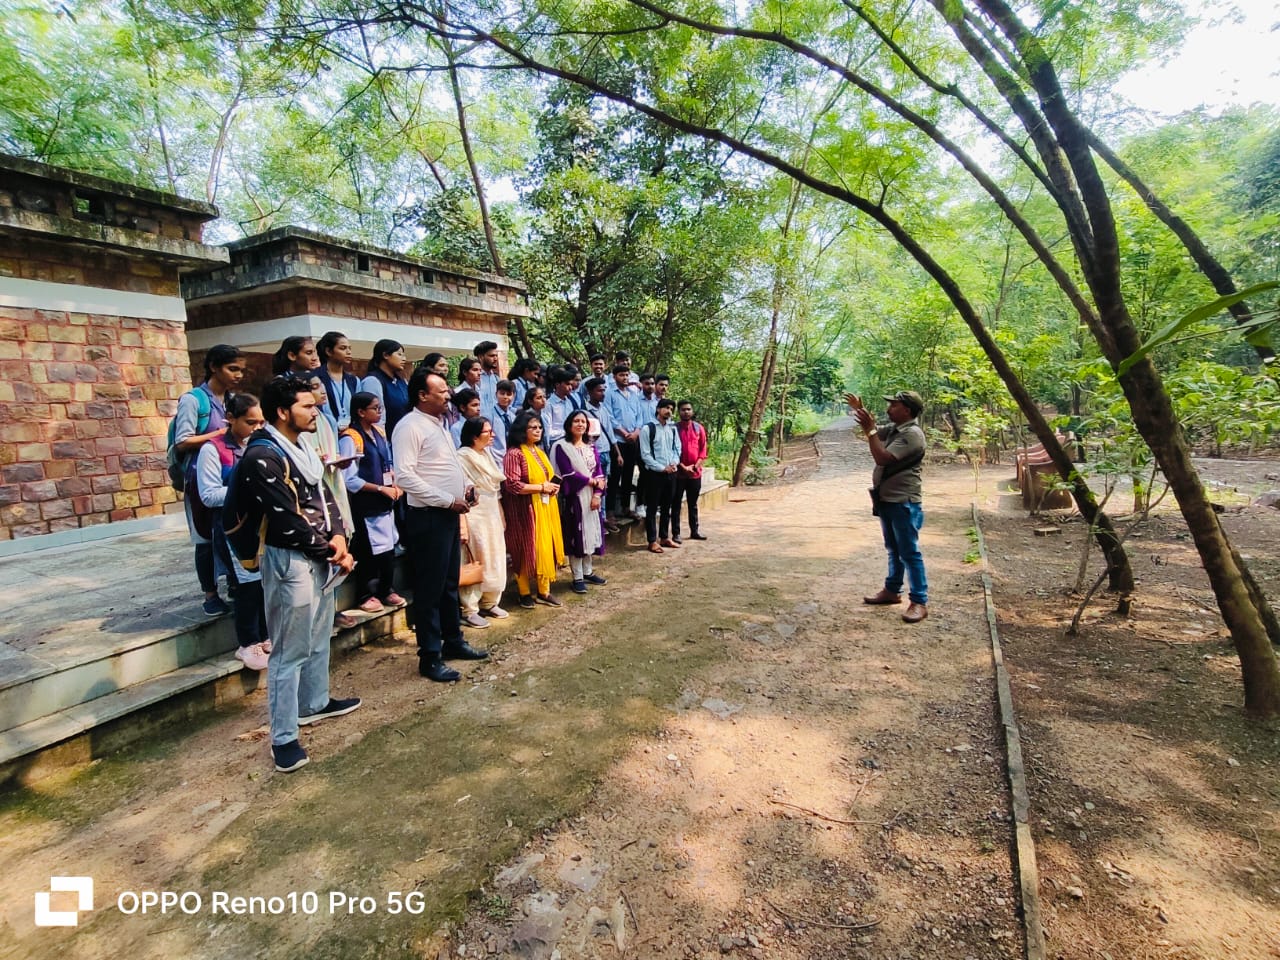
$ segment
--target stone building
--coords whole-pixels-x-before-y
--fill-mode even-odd
[[[529,315],[526,286],[519,281],[418,258],[286,225],[227,245],[231,261],[225,266],[183,276],[182,291],[187,301],[187,333],[193,377],[202,372],[204,352],[219,342],[238,346],[249,355],[245,388],[256,392],[270,375],[271,356],[286,337],[296,335],[318,339],[331,329],[345,334],[352,343],[356,362],[353,372],[362,376],[376,340],[387,338],[400,341],[414,364],[432,351],[450,355],[468,353],[483,339],[497,342],[505,363],[508,321]]]
[[[227,262],[227,251],[201,243],[203,226],[218,215],[213,206],[72,171],[0,155],[0,542],[1,555],[19,538],[42,536],[42,545],[79,542],[105,535],[103,525],[112,524],[112,533],[140,529],[176,504],[165,470],[165,436],[179,396],[191,386],[180,272]]]

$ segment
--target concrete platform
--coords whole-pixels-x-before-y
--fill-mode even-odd
[[[255,689],[260,677],[234,658],[236,643],[230,616],[205,616],[186,530],[157,530],[0,558],[0,584],[12,613],[0,625],[0,783],[38,778],[51,767],[88,760],[122,746],[153,726],[138,715],[178,704],[187,712],[192,703],[210,707]],[[354,610],[354,585],[340,587],[337,605],[357,617],[358,626],[335,634],[334,646],[345,650],[409,628],[406,609],[371,616]],[[728,501],[728,484],[711,475],[704,480],[701,508],[714,509]],[[618,546],[643,542],[643,524],[628,524],[609,539]]]

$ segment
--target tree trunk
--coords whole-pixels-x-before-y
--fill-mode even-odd
[[[1239,292],[1230,273],[1212,253],[1192,228],[1172,211],[1139,176],[1106,144],[1090,130],[1088,136],[1090,145],[1116,173],[1130,185],[1151,212],[1174,233],[1198,267],[1210,282],[1220,297]],[[1246,302],[1240,301],[1227,308],[1237,325],[1248,324],[1254,317]],[[1274,351],[1265,346],[1253,345],[1260,360],[1264,363],[1275,356]]]
[[[779,304],[775,302],[772,312],[769,336],[761,366],[761,372],[749,419],[748,427],[740,448],[733,473],[732,486],[741,486],[754,448],[760,437],[760,427],[772,388],[776,364],[778,319],[780,310]]]
[[[1060,203],[1101,320],[1113,338],[1102,350],[1114,368],[1139,348],[1141,340],[1124,298],[1121,280],[1119,240],[1109,197],[1095,165],[1088,133],[1071,110],[1049,56],[1003,0],[974,0],[978,6],[1016,47],[1043,113],[1036,112],[1018,90],[1012,96],[1022,98],[1015,107],[1005,78],[989,74],[1021,117],[1037,128],[1032,135],[1043,160],[1052,172],[1056,162],[1069,165],[1072,193]],[[1245,711],[1258,718],[1280,716],[1280,669],[1254,596],[1248,591],[1239,556],[1232,549],[1194,467],[1180,425],[1158,372],[1148,355],[1119,377],[1136,426],[1152,451],[1180,507],[1240,659],[1245,690]],[[987,69],[981,53],[974,56]]]
[[[466,112],[459,80],[454,50],[451,43],[442,43],[448,63],[448,69],[461,140],[466,158],[474,192],[477,202],[487,247],[490,255],[494,273],[501,277],[506,275],[489,212],[483,181],[475,159],[467,124]],[[532,343],[522,318],[517,314],[510,319],[515,328],[521,349],[525,356],[533,357]]]

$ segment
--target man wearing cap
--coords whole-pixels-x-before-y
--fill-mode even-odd
[[[909,605],[901,618],[907,623],[918,623],[927,617],[927,586],[925,568],[918,542],[918,532],[923,523],[921,465],[925,451],[925,436],[917,420],[924,406],[921,396],[913,391],[901,391],[885,398],[890,425],[877,427],[874,416],[852,395],[846,397],[865,437],[875,463],[872,493],[877,508],[888,558],[888,571],[883,587],[877,594],[863,598],[867,605],[895,605],[900,603],[904,574],[909,585]]]

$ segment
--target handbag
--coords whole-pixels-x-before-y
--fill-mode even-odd
[[[467,560],[460,565],[458,586],[468,586],[480,584],[483,579],[483,563],[475,558],[469,543],[462,545],[466,553]]]

